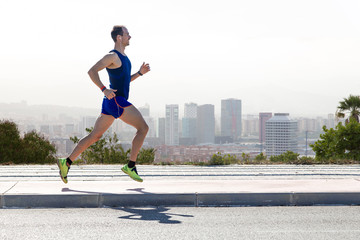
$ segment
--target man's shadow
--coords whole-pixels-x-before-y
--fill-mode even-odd
[[[187,217],[195,217],[192,215],[187,215],[168,213],[164,213],[171,209],[165,207],[161,207],[141,208],[136,208],[122,207],[120,208],[112,208],[117,210],[121,210],[125,212],[130,213],[130,215],[126,216],[122,216],[118,218],[123,219],[139,220],[146,221],[158,221],[159,223],[166,224],[178,224],[182,223],[181,221],[177,220],[171,220],[172,216]],[[61,192],[71,192],[86,193],[90,194],[97,193],[105,194],[107,193],[101,192],[96,192],[76,190],[67,188],[63,188]],[[144,188],[137,188],[133,189],[128,189],[126,190],[131,191],[138,192],[144,194],[152,194],[154,193],[144,191]]]
[[[178,224],[182,223],[182,222],[178,220],[174,220],[170,219],[174,216],[187,217],[195,217],[192,215],[187,215],[168,213],[164,213],[170,210],[169,208],[163,207],[151,207],[150,209],[146,208],[140,209],[142,208],[114,208],[131,214],[127,216],[122,216],[118,218],[123,219],[139,220],[146,221],[158,221],[159,223],[166,224]]]

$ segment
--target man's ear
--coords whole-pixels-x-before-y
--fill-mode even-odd
[[[117,35],[117,41],[121,41],[122,40],[122,36],[121,35]]]

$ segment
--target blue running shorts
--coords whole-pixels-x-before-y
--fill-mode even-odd
[[[121,117],[124,111],[124,108],[132,106],[133,105],[124,98],[125,97],[120,96],[116,96],[110,100],[105,97],[104,97],[102,105],[102,109],[101,113],[106,115],[110,115],[114,117],[115,119]]]

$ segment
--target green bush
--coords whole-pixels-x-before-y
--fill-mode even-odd
[[[245,164],[249,164],[250,162],[250,154],[245,154],[243,151],[242,156],[242,160]]]
[[[77,163],[94,164],[125,164],[129,159],[130,154],[131,150],[129,148],[126,152],[120,143],[118,143],[119,140],[115,132],[113,135],[105,135],[98,141],[85,150],[80,156],[80,158],[76,161]],[[153,164],[155,157],[155,148],[148,148],[148,149],[142,148],[139,153],[137,157],[137,164]],[[69,138],[76,144],[81,140],[76,137]],[[88,128],[85,130],[89,133],[94,129],[92,128]]]
[[[327,129],[325,125],[323,128],[324,134],[320,134],[320,140],[309,146],[311,146],[316,155],[315,160],[325,163],[329,163],[338,162],[342,160],[346,161],[351,160],[360,161],[360,124],[351,117],[349,123],[345,124],[340,123],[334,128]]]
[[[92,164],[120,164],[118,163],[124,164],[128,161],[128,157],[130,152],[130,150],[125,151],[122,146],[118,143],[118,139],[116,133],[111,136],[105,135],[99,140],[93,144],[82,153],[79,159],[75,162],[79,163]],[[81,140],[75,136],[69,138],[76,144]],[[89,134],[94,129],[92,128],[86,128],[86,130]]]
[[[143,148],[139,151],[136,162],[139,164],[152,164],[154,162],[155,156],[155,151],[157,151],[153,148]]]
[[[224,164],[227,165],[234,164],[238,164],[239,162],[239,161],[235,155],[232,155],[228,154],[223,157],[224,161]]]
[[[284,153],[277,156],[270,156],[270,162],[274,162],[283,163],[291,164],[297,161],[299,156],[300,155],[291,151],[288,151]]]
[[[6,121],[1,121],[0,124],[0,163],[17,163],[21,162],[21,157],[19,153],[20,148],[21,150],[22,141],[20,137],[20,134],[17,126],[14,122]]]
[[[205,165],[226,165],[235,164],[239,163],[239,161],[236,157],[235,155],[229,155],[231,154],[222,155],[219,151],[217,154],[213,154],[213,155],[210,160],[208,164],[201,162],[200,163],[200,164]]]
[[[22,151],[22,159],[21,163],[25,163],[27,164],[32,163],[41,164],[54,163],[56,159],[55,157],[56,151],[55,147],[47,140],[45,138],[34,131],[28,133],[24,135],[22,146],[23,146]]]
[[[47,140],[45,138],[34,131],[26,134],[21,138],[17,125],[13,122],[6,120],[2,120],[4,121],[0,121],[0,163],[3,164],[41,164],[54,163],[56,159],[55,157],[56,151],[55,147]]]
[[[260,162],[261,161],[266,161],[267,160],[267,156],[263,154],[263,152],[260,153],[260,154],[255,157],[255,160]]]
[[[213,154],[213,155],[210,160],[209,163],[209,165],[223,165],[225,164],[224,161],[223,157],[219,151],[217,154]]]

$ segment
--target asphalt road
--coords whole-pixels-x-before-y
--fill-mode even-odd
[[[210,208],[181,208],[177,207],[139,208],[61,209],[0,209],[0,239],[140,239],[144,240],[157,239],[278,239],[307,239],[338,239],[345,240],[360,239],[360,206],[317,206],[315,207],[254,207]]]

